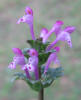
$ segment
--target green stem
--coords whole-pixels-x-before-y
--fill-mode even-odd
[[[38,100],[44,100],[44,89],[42,89],[39,91]],[[39,77],[41,80],[41,68],[39,68]]]
[[[41,91],[40,89],[38,100],[44,100],[44,89],[42,89]]]

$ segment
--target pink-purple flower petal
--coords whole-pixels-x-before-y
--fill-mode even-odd
[[[47,60],[44,72],[44,75],[46,73],[52,61],[53,62],[56,64],[56,63],[60,64],[60,61],[58,60],[57,53],[59,52],[60,48],[58,47],[53,48],[57,51],[55,52],[50,54],[48,60]]]
[[[48,29],[46,28],[42,28],[41,32],[40,33],[40,38],[44,38],[47,34],[48,33]]]
[[[56,37],[61,29],[62,24],[63,26],[63,21],[56,21],[56,22],[53,26],[52,28],[48,33],[43,40],[43,44],[44,42],[45,44],[48,38],[48,36],[49,38],[54,31],[56,35]]]
[[[13,53],[16,55],[21,55],[19,56],[23,55],[21,50],[18,48],[12,48]]]
[[[73,26],[68,26],[66,27],[65,27],[64,31],[65,31],[71,34],[71,33],[75,31],[75,27]]]
[[[38,56],[38,52],[33,48],[29,50],[26,52],[30,55],[28,56]]]
[[[28,14],[33,15],[33,10],[29,7],[27,6],[25,9],[25,13]]]

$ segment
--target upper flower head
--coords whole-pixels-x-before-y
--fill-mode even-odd
[[[29,7],[27,6],[25,9],[25,13],[28,14],[32,15],[33,17],[33,10]]]
[[[21,22],[26,23],[28,24],[30,28],[30,32],[33,40],[35,40],[35,38],[33,26],[33,11],[30,7],[26,7],[25,11],[25,15],[23,17],[19,18],[19,21],[18,19],[17,24],[20,24]]]
[[[18,24],[22,23],[20,22],[26,23],[30,25],[33,23],[33,16],[29,14],[27,15],[25,15],[18,20],[17,23]]]
[[[30,25],[31,24],[33,24],[33,11],[30,7],[26,7],[25,11],[25,15],[18,20],[17,23],[18,24],[22,23],[20,22],[26,23]]]
[[[38,52],[34,49],[33,48],[29,50],[26,52],[30,55],[28,56],[38,56]]]

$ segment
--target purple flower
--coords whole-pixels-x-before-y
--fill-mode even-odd
[[[21,50],[18,48],[13,48],[12,50],[15,55],[13,58],[13,60],[8,67],[12,69],[15,69],[16,67],[16,65],[20,65],[22,68],[24,64],[25,66],[25,60],[24,55],[23,55]]]
[[[39,79],[39,75],[38,64],[38,52],[33,48],[27,51],[27,52],[30,57],[29,56],[27,64],[22,68],[26,69],[27,68],[29,72],[34,72],[35,73],[35,77],[37,81]]]
[[[68,43],[66,44],[70,45],[68,46],[72,48],[72,44],[70,34],[75,31],[75,27],[71,26],[66,27],[64,30],[62,30],[59,32],[58,33],[56,36],[56,37],[55,41],[50,44],[47,48],[46,51],[48,51],[54,46],[55,46],[56,43],[60,41],[64,41]]]
[[[30,55],[28,56],[38,56],[38,52],[33,48],[29,50],[26,52]]]
[[[51,30],[46,34],[48,35],[45,35],[43,39],[43,43],[47,43],[46,42],[48,38],[49,36],[50,38],[50,36],[54,31],[56,34],[56,36],[61,29],[62,24],[63,26],[63,22],[61,21],[56,21],[56,22],[53,26]]]
[[[24,69],[28,69],[29,72],[34,72],[35,73],[35,77],[37,81],[39,78],[38,63],[38,57],[36,56],[31,56],[33,57],[29,57],[28,62],[24,67]]]
[[[26,7],[25,11],[25,15],[17,21],[17,24],[20,24],[21,22],[26,23],[28,24],[30,28],[30,32],[33,40],[35,40],[34,32],[33,25],[33,12],[31,8],[30,7]]]
[[[33,12],[31,8],[27,6],[25,9],[25,13],[28,14],[32,15],[33,17]]]
[[[19,48],[13,48],[12,50],[15,55],[15,57],[13,57],[13,61],[9,64],[8,68],[13,69],[15,69],[18,64],[19,66],[20,64],[22,71],[24,66],[26,63],[25,58],[22,52]],[[30,76],[27,68],[23,70],[26,71],[25,72],[28,79],[29,78],[30,80]]]
[[[58,47],[53,48],[57,51],[55,52],[50,54],[50,55],[46,63],[45,70],[44,71],[44,75],[46,73],[51,63],[52,62],[60,64],[60,61],[58,59],[57,54],[60,50],[60,48]]]

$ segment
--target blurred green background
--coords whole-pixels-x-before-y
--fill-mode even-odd
[[[13,85],[10,80],[11,78],[12,72],[8,70],[7,65],[8,67],[9,62],[12,60],[13,54],[11,49],[14,47],[23,48],[29,46],[26,44],[26,40],[31,38],[29,33],[29,29],[28,25],[24,24],[16,25],[16,23],[17,19],[24,15],[24,10],[26,6],[30,6],[34,11],[34,27],[36,35],[38,36],[42,27],[46,27],[49,29],[51,29],[52,25],[54,24],[56,20],[63,20],[65,24],[63,26],[70,25],[76,26],[76,31],[71,35],[72,39],[73,47],[72,49],[68,48],[68,46],[63,43],[60,43],[61,47],[61,51],[59,55],[59,58],[64,69],[64,76],[61,78],[55,81],[55,83],[50,87],[46,89],[45,90],[45,100],[81,100],[81,0],[0,0],[0,100],[36,100],[38,94],[30,89],[26,84],[26,83],[20,80],[21,81],[16,81]],[[54,40],[52,36],[50,40]]]

